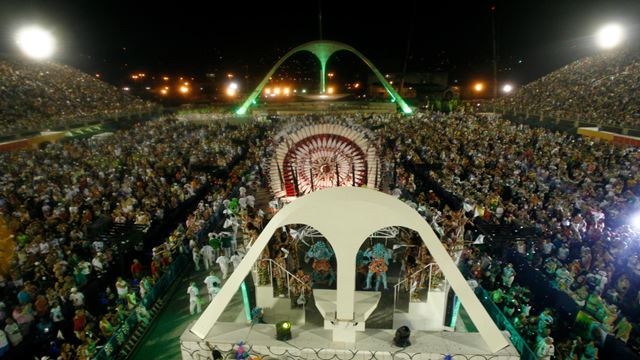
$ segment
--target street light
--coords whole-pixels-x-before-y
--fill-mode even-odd
[[[513,90],[513,86],[510,84],[505,84],[502,88],[503,93],[508,94],[512,92]]]
[[[602,27],[596,34],[596,41],[599,46],[604,49],[610,49],[615,47],[621,43],[624,37],[624,32],[622,27],[618,24],[609,24]]]
[[[226,95],[230,97],[234,97],[236,95],[238,88],[238,87],[237,83],[233,82],[231,82],[227,87],[225,93],[226,91]]]
[[[480,82],[478,82],[473,85],[473,87],[474,91],[479,92],[483,91],[484,87],[484,84]]]
[[[24,54],[33,59],[39,60],[43,60],[50,57],[54,53],[55,47],[55,40],[50,32],[36,25],[22,28],[16,34],[15,40],[17,45]]]

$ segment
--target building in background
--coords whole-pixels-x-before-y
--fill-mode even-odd
[[[403,98],[411,99],[414,105],[425,105],[432,101],[438,100],[439,101],[445,100],[446,101],[458,99],[460,95],[458,87],[449,85],[447,72],[409,72],[405,74],[403,87],[400,89],[402,78],[402,73],[388,73],[384,75],[387,80]],[[367,92],[370,98],[376,99],[388,97],[387,93],[381,83],[371,74],[367,80]]]

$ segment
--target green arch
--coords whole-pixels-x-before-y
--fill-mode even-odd
[[[296,47],[283,56],[271,69],[240,107],[236,110],[236,114],[241,115],[245,114],[249,107],[256,101],[262,90],[274,73],[282,64],[286,60],[291,56],[299,52],[308,51],[315,55],[320,62],[320,75],[321,79],[322,93],[325,93],[325,77],[326,65],[329,59],[335,52],[343,50],[349,51],[360,58],[372,71],[376,77],[382,84],[391,97],[392,101],[396,102],[403,112],[407,114],[413,112],[408,105],[392,87],[372,62],[356,49],[346,44],[334,41],[320,40],[305,43]]]

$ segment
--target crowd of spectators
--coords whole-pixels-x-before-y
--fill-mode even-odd
[[[515,94],[501,98],[496,104],[506,110],[513,110],[524,113],[541,114],[545,117],[570,120],[578,120],[590,123],[602,124],[626,128],[640,128],[640,98],[638,94],[640,90],[640,51],[637,45],[632,45],[618,49],[601,53],[578,60],[555,71],[519,89]]]
[[[105,241],[91,232],[96,223],[119,223],[149,226],[166,221],[165,214],[196,194],[201,187],[213,180],[210,171],[200,171],[192,165],[207,163],[212,168],[229,165],[240,153],[239,140],[256,137],[256,127],[232,127],[218,123],[202,126],[165,119],[136,124],[133,128],[95,139],[70,140],[40,149],[0,153],[0,161],[5,165],[0,183],[0,210],[6,231],[14,235],[15,251],[2,254],[2,261],[8,270],[1,278],[0,322],[11,347],[19,347],[25,338],[36,343],[38,351],[58,353],[64,359],[88,359],[95,353],[97,344],[112,334],[115,326],[135,310],[143,320],[147,309],[138,305],[140,299],[171,262],[171,253],[180,247],[183,238],[193,236],[215,209],[216,203],[212,198],[200,203],[195,213],[188,218],[187,224],[152,252],[153,262],[133,261],[130,271],[115,279],[118,269],[114,265],[123,250],[118,244]]]
[[[0,136],[24,132],[45,130],[62,126],[78,126],[94,116],[108,116],[149,111],[152,105],[134,97],[121,90],[94,77],[65,65],[48,62],[33,62],[25,59],[0,59]]]
[[[558,333],[563,354],[587,358],[595,358],[601,334],[610,334],[625,342],[631,342],[640,307],[640,293],[637,288],[640,265],[638,258],[638,229],[631,225],[640,210],[640,151],[632,147],[620,147],[590,139],[512,123],[498,117],[459,113],[450,114],[422,113],[406,118],[399,118],[392,115],[344,116],[347,121],[363,124],[377,131],[388,148],[383,161],[385,172],[396,172],[392,183],[399,187],[398,195],[407,195],[416,202],[412,204],[430,223],[454,259],[462,237],[468,245],[473,241],[460,227],[478,220],[488,223],[530,227],[535,229],[536,242],[514,241],[506,245],[527,259],[532,266],[549,278],[551,286],[566,292],[592,321],[589,337],[596,334],[596,342],[573,333]],[[516,281],[516,291],[510,285],[495,293],[500,307],[513,322],[536,353],[548,352],[555,336],[538,326],[540,316],[552,316],[550,312],[529,303],[530,299],[521,295],[526,292]],[[445,191],[459,199],[462,210],[453,211],[431,191],[419,194],[414,177],[427,175]],[[501,258],[483,263],[481,253],[471,258],[484,265],[475,274],[480,281],[489,276],[487,289],[496,290],[507,286],[495,261],[506,263]],[[406,163],[425,163],[427,174],[414,173],[402,166]],[[532,307],[538,310],[523,326],[521,312]]]
[[[446,190],[458,196],[469,221],[478,218],[490,223],[535,227],[538,242],[534,243],[517,242],[509,245],[528,259],[532,265],[548,276],[552,285],[570,295],[578,305],[588,310],[602,331],[613,334],[624,342],[628,341],[639,310],[640,295],[629,291],[638,271],[638,230],[630,225],[640,209],[639,163],[640,151],[632,147],[618,147],[592,140],[511,123],[496,117],[488,118],[474,114],[421,114],[405,121],[390,122],[383,131],[396,145],[397,161],[426,162],[430,178],[434,179]]]
[[[568,293],[578,305],[592,309],[592,316],[602,330],[628,342],[640,308],[640,293],[632,294],[630,285],[640,277],[637,230],[630,226],[630,216],[640,211],[640,150],[630,147],[619,147],[593,140],[511,123],[499,117],[460,113],[444,114],[427,112],[401,118],[395,115],[346,115],[342,119],[370,128],[384,146],[381,183],[399,188],[386,190],[409,199],[431,224],[455,260],[472,240],[467,230],[476,219],[495,224],[514,224],[536,228],[537,243],[514,242],[508,245],[548,277],[553,286]],[[130,129],[97,139],[71,140],[39,149],[0,154],[0,161],[6,165],[0,180],[0,210],[16,240],[15,256],[0,286],[4,301],[0,305],[0,320],[6,320],[5,332],[11,343],[33,332],[48,345],[52,338],[40,331],[59,328],[69,347],[87,358],[100,335],[106,338],[120,318],[137,308],[136,297],[127,294],[146,291],[170,260],[171,249],[181,249],[182,239],[195,237],[208,217],[220,207],[223,198],[240,174],[231,172],[221,191],[199,204],[194,214],[161,246],[154,249],[148,277],[139,261],[123,279],[109,279],[110,286],[90,293],[83,288],[98,276],[111,276],[111,265],[118,251],[89,235],[98,221],[149,225],[166,220],[164,214],[194,195],[201,186],[211,181],[211,167],[225,166],[246,147],[252,156],[244,168],[264,167],[266,142],[257,135],[260,125],[275,133],[267,124],[232,127],[215,122],[205,126],[166,119],[138,124]],[[468,252],[474,278],[482,284],[536,352],[548,350],[553,334],[552,313],[531,303],[515,273],[505,273],[498,260],[475,250]],[[262,215],[256,209],[235,215],[247,246],[263,226]],[[416,176],[432,178],[442,189],[458,197],[462,209],[454,210],[430,190],[417,187]],[[578,354],[592,353],[594,344],[582,339],[562,337],[573,341]],[[404,163],[424,163],[427,173],[417,174]]]

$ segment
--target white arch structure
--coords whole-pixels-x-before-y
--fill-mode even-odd
[[[296,200],[279,211],[266,226],[246,255],[238,268],[234,271],[221,290],[193,326],[190,331],[203,340],[215,324],[229,302],[271,238],[277,228],[292,224],[305,224],[311,226],[323,234],[335,252],[337,264],[337,322],[342,329],[354,328],[356,255],[361,245],[370,235],[383,228],[393,226],[402,226],[416,231],[420,236],[468,313],[471,319],[491,352],[496,352],[509,344],[473,292],[449,255],[427,222],[413,209],[395,197],[370,189],[350,187],[334,187],[308,194]]]

